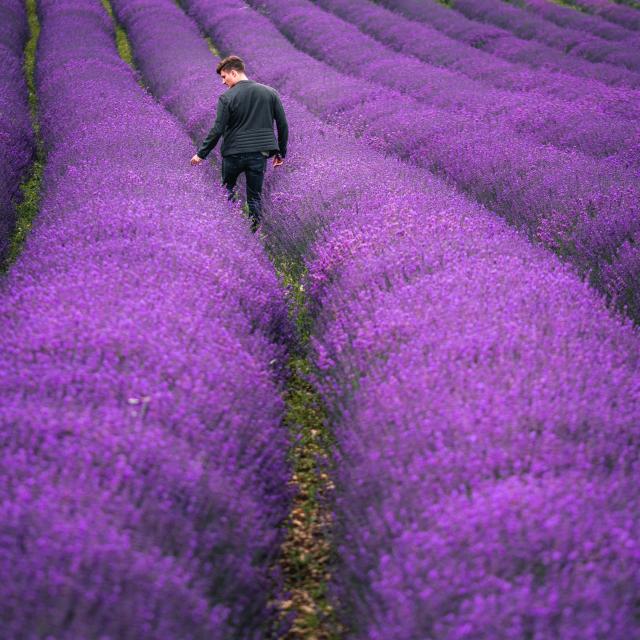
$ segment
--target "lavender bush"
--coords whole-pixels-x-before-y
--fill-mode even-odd
[[[15,226],[15,203],[19,196],[19,183],[34,154],[34,137],[28,110],[27,89],[22,63],[25,44],[29,35],[24,3],[18,0],[5,0],[0,8],[0,88],[0,262],[7,252],[11,235]]]
[[[310,294],[321,312],[315,328],[315,359],[323,375],[317,379],[337,423],[339,442],[337,521],[340,562],[333,586],[351,637],[372,638],[458,637],[595,637],[605,629],[618,639],[638,631],[632,595],[638,591],[638,558],[633,541],[638,528],[636,451],[634,429],[638,416],[640,351],[637,332],[609,315],[595,295],[547,253],[528,244],[517,233],[434,178],[370,150],[348,134],[319,123],[287,101],[293,131],[300,131],[299,143],[325,142],[313,157],[297,155],[270,198],[284,220],[292,213],[325,223],[308,257]],[[165,0],[116,0],[134,43],[174,25],[180,36],[170,53],[180,67],[186,52],[196,52],[195,34]],[[168,94],[181,80],[164,62],[162,38],[153,46],[143,47],[146,67]],[[207,0],[198,0],[190,5],[195,15],[206,16]]]
[[[377,2],[405,16],[428,24],[451,37],[512,62],[521,63],[536,69],[552,70],[600,81],[613,86],[639,87],[637,73],[610,64],[594,63],[578,56],[559,54],[558,50],[539,42],[523,40],[503,29],[490,25],[476,22],[437,2],[424,2],[420,0],[374,0]]]
[[[192,8],[219,46],[228,51],[234,50],[252,61],[257,74],[266,82],[302,101],[323,118],[337,122],[379,149],[398,156],[418,166],[443,174],[477,199],[515,225],[523,228],[590,275],[593,284],[617,300],[635,318],[639,317],[638,277],[630,273],[637,247],[639,193],[636,176],[622,165],[603,163],[576,152],[566,152],[536,145],[503,130],[497,136],[495,128],[474,118],[429,107],[410,98],[338,72],[298,51],[286,41],[270,21],[238,0],[187,0],[184,5]],[[268,1],[269,17],[281,23],[293,16],[304,16],[301,2],[280,3]],[[313,35],[308,27],[297,34],[300,41]]]
[[[175,121],[139,88],[128,66],[116,54],[112,23],[99,2],[42,0],[37,85],[42,107],[42,132],[48,151],[42,208],[24,251],[3,283],[0,298],[1,419],[0,614],[5,637],[230,638],[262,639],[270,616],[269,597],[276,585],[269,569],[281,541],[277,526],[288,510],[286,436],[280,425],[283,408],[278,392],[288,326],[284,297],[273,270],[236,207],[229,206],[211,171],[194,171],[189,165],[193,145]]]

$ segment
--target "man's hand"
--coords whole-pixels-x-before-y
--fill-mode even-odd
[[[192,157],[190,162],[192,166],[194,166],[198,165],[204,161],[202,160],[204,159],[200,158],[197,154]]]
[[[284,163],[284,159],[279,155],[277,155],[277,154],[273,156],[273,167],[276,167],[280,166]]]

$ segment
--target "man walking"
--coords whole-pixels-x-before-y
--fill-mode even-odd
[[[191,165],[199,165],[215,147],[221,135],[223,139],[221,150],[222,160],[222,181],[229,191],[229,200],[233,197],[237,179],[241,173],[245,173],[247,202],[252,222],[251,229],[255,232],[261,220],[262,202],[262,186],[268,157],[273,157],[273,167],[282,165],[286,154],[288,137],[288,125],[280,98],[273,88],[247,79],[243,60],[237,56],[229,56],[220,61],[216,70],[225,85],[230,88],[218,99],[215,123],[199,149],[191,160]],[[278,137],[277,143],[272,126],[275,119]]]

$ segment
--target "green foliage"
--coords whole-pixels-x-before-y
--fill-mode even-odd
[[[280,604],[282,615],[294,610],[296,617],[287,639],[330,640],[340,637],[341,631],[328,598],[327,588],[332,552],[330,535],[331,525],[330,497],[334,487],[330,479],[332,460],[331,453],[335,445],[335,440],[328,426],[329,422],[326,408],[310,381],[311,367],[307,353],[311,327],[311,321],[304,284],[305,268],[301,261],[280,255],[271,257],[281,281],[289,293],[290,313],[297,330],[297,340],[289,362],[290,375],[285,395],[287,409],[285,423],[289,431],[291,444],[289,458],[293,471],[292,483],[298,491],[289,517],[287,537],[283,546],[281,564],[285,578],[285,590],[291,593],[291,600]]]
[[[25,47],[24,62],[24,69],[28,90],[28,97],[30,113],[36,142],[36,151],[34,160],[23,183],[20,185],[21,197],[16,207],[16,225],[10,243],[8,254],[2,266],[2,271],[6,271],[19,255],[39,209],[41,184],[45,157],[45,151],[40,132],[40,127],[38,115],[38,101],[35,86],[35,58],[37,43],[40,33],[40,27],[36,7],[36,0],[26,0],[26,4],[30,35]]]
[[[103,6],[111,18],[114,24],[116,44],[119,55],[125,62],[135,69],[131,45],[125,32],[116,19],[111,5],[110,0],[101,0]]]
[[[581,6],[574,0],[550,0],[553,2],[561,6],[567,7],[583,13],[588,13],[585,8]]]

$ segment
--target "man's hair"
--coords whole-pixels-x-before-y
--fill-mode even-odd
[[[222,71],[229,72],[233,70],[240,72],[244,72],[245,68],[244,61],[238,56],[234,55],[230,55],[221,60],[217,66],[216,73],[220,75]]]

